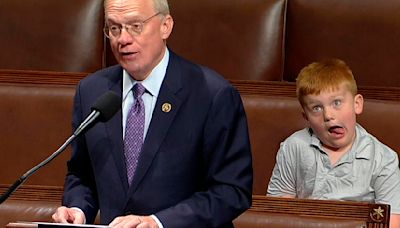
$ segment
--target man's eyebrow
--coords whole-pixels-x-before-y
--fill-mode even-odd
[[[117,23],[113,20],[109,18],[106,18],[105,21],[108,25],[109,23],[114,24],[119,24]]]
[[[138,15],[134,16],[128,17],[124,20],[127,24],[128,23],[140,22],[144,20],[143,18]],[[119,24],[121,23],[114,22],[116,21],[111,18],[106,18],[105,21],[108,22],[108,21],[112,23]]]

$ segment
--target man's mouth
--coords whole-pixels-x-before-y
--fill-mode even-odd
[[[131,55],[137,53],[135,52],[121,52],[121,55],[126,56]]]

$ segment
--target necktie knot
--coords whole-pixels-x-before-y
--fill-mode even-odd
[[[146,89],[145,88],[141,83],[136,83],[133,87],[133,95],[135,99],[140,98],[144,93]]]

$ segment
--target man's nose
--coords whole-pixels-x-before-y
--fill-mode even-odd
[[[118,38],[118,43],[121,43],[119,44],[124,45],[129,44],[133,42],[133,37],[128,31],[126,27],[122,27],[121,30],[121,32]]]

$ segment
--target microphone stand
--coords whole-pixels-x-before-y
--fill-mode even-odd
[[[100,112],[96,110],[93,110],[90,114],[80,125],[75,131],[64,143],[59,149],[52,154],[46,159],[37,165],[32,168],[24,174],[10,186],[4,194],[0,196],[0,204],[1,204],[14,192],[35,172],[42,167],[47,164],[64,151],[69,144],[83,131],[90,125],[100,116]]]
[[[17,180],[12,184],[4,194],[0,196],[0,204],[1,204],[15,191],[23,184],[29,177],[39,169],[51,161],[67,148],[67,146],[75,139],[77,135],[73,134],[74,135],[70,136],[60,148],[52,154],[46,159],[37,165],[32,168],[24,174]]]
[[[24,174],[8,188],[4,194],[0,196],[0,204],[4,202],[11,194],[35,172],[42,167],[51,161],[67,148],[67,146],[81,133],[89,128],[99,120],[102,122],[104,122],[111,118],[120,108],[120,106],[115,104],[120,104],[120,97],[116,93],[112,91],[108,91],[108,92],[100,96],[92,107],[92,111],[77,128],[72,135],[68,138],[60,148],[52,154],[46,159],[37,165],[32,168]]]

